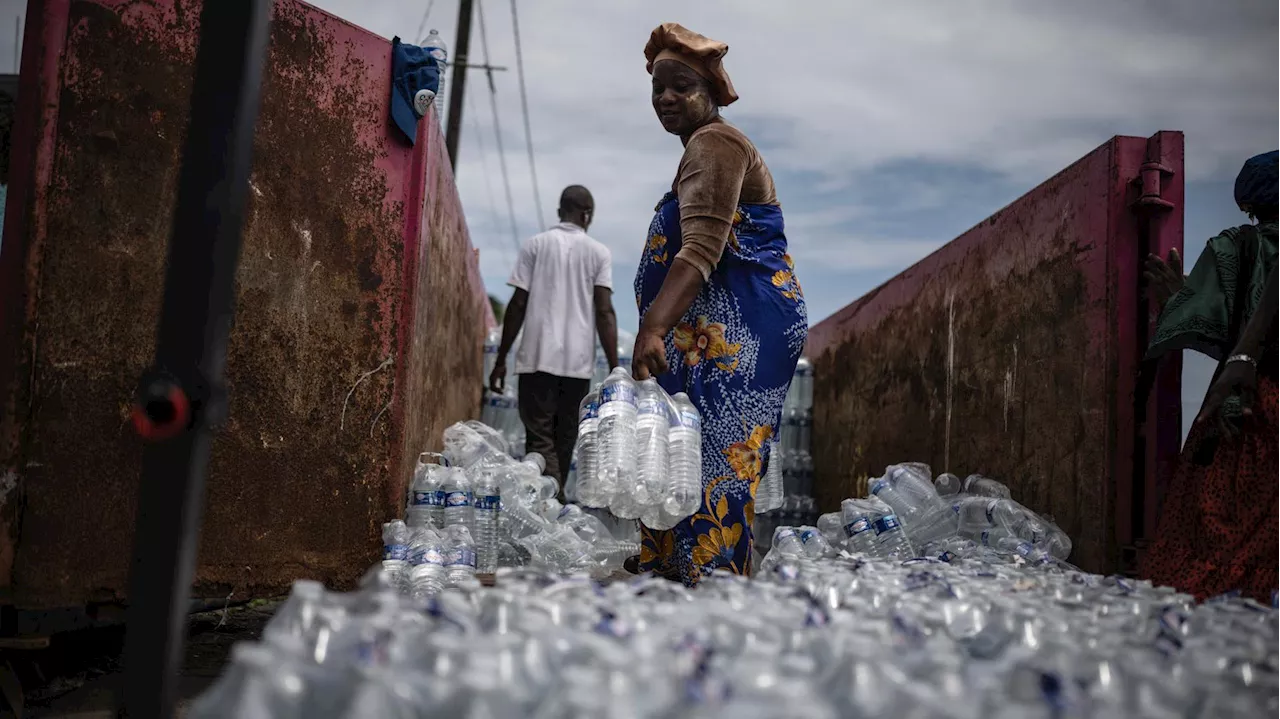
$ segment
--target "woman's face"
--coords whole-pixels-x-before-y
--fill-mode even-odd
[[[652,104],[663,128],[670,133],[686,137],[698,128],[718,117],[718,108],[711,96],[709,83],[684,64],[671,60],[664,60],[656,63],[652,76]]]

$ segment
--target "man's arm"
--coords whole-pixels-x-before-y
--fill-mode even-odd
[[[506,367],[506,361],[510,350],[523,325],[528,303],[528,294],[527,290],[516,288],[504,312],[503,325],[503,331],[494,366],[490,379],[490,390],[496,393],[502,392],[505,387]]]
[[[618,343],[617,336],[616,315],[612,302],[612,291],[605,287],[595,286],[593,299],[595,315],[596,330],[611,371],[619,365],[618,358]]]

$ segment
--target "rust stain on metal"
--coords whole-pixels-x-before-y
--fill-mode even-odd
[[[814,450],[819,504],[828,512],[892,463],[925,460],[938,472],[983,473],[1008,482],[1015,498],[1039,512],[1051,514],[1075,540],[1074,562],[1095,571],[1109,564],[1108,352],[1105,250],[1093,242],[1106,234],[1106,202],[1097,203],[1097,190],[1106,178],[1104,156],[1056,178],[816,328],[816,390]]]
[[[412,149],[388,140],[389,44],[297,1],[282,0],[275,4],[229,355],[230,419],[214,445],[197,579],[205,590],[254,595],[276,591],[301,575],[349,586],[377,556],[380,523],[400,510],[404,487],[403,456],[415,453],[402,425],[438,436],[442,424],[475,413],[483,323],[469,276],[470,248],[450,177],[440,180],[436,215],[424,219],[423,235],[431,237],[424,276],[414,288],[405,288],[403,235]],[[76,604],[89,597],[120,596],[126,585],[142,448],[127,425],[127,408],[136,379],[152,358],[168,235],[188,106],[199,2],[133,4],[122,0],[81,0],[72,2],[44,261],[29,280],[40,301],[26,319],[37,337],[22,455],[30,468],[12,590],[16,601],[26,605]],[[407,296],[426,307],[423,346],[406,358],[396,340]],[[412,362],[411,393],[397,387],[398,364]],[[389,411],[398,390],[409,422]]]

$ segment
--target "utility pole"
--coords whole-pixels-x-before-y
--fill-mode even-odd
[[[461,0],[455,49],[456,54],[453,66],[455,70],[452,77],[446,133],[446,149],[451,165],[456,172],[457,150],[460,132],[468,61],[469,44],[471,32],[474,0]]]

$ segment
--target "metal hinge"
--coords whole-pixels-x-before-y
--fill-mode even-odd
[[[1152,211],[1166,211],[1175,208],[1173,203],[1161,197],[1162,183],[1162,177],[1174,175],[1173,169],[1156,161],[1148,161],[1141,166],[1139,175],[1130,183],[1139,189],[1139,196],[1129,206],[1134,209]]]

